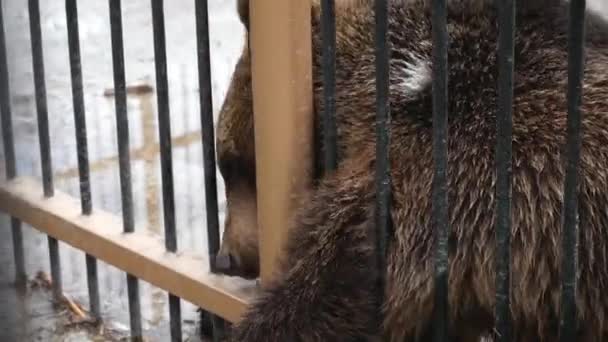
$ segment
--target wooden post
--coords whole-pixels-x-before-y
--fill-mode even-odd
[[[312,178],[313,128],[312,71],[311,23],[311,0],[250,0],[250,33],[256,152],[258,221],[260,248],[260,265],[262,285],[267,285],[272,276],[286,238],[294,205],[294,196],[309,185]]]

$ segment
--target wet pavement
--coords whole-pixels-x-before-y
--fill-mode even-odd
[[[205,206],[194,10],[194,0],[172,0],[165,2],[168,70],[175,186],[176,218],[179,249],[207,255]],[[128,108],[135,221],[138,227],[142,226],[163,236],[162,200],[155,87],[154,54],[150,0],[123,0],[123,24],[127,86],[141,86],[140,91],[128,94]],[[86,334],[85,325],[71,326],[69,313],[62,307],[54,308],[50,291],[42,287],[19,291],[13,284],[14,273],[9,218],[0,214],[0,341],[72,341],[117,339],[129,333],[128,306],[124,273],[99,261],[99,279],[104,325],[104,335]],[[108,1],[79,1],[79,22],[92,187],[93,207],[120,215],[121,209],[115,124],[114,98],[110,95],[113,81]],[[79,188],[64,0],[40,1],[41,19],[53,166],[56,188],[79,198]],[[41,178],[27,1],[4,0],[4,8],[18,174]],[[234,0],[209,0],[212,84],[216,116],[226,91],[230,75],[243,43],[242,28],[236,14]],[[143,326],[147,339],[153,341],[168,341],[169,337],[167,293],[142,281],[140,285]],[[88,300],[84,254],[60,242],[60,250],[64,293],[87,309]],[[24,232],[27,274],[31,280],[40,271],[50,274],[46,236],[25,225]],[[182,300],[183,337],[193,340],[196,328],[196,307]],[[225,205],[222,179],[218,177],[218,190],[221,222]],[[0,179],[4,179],[4,162],[0,162]],[[0,141],[0,160],[4,160],[2,147]]]
[[[194,8],[194,0],[172,0],[165,2],[169,87],[173,143],[176,213],[179,249],[195,251],[206,256],[205,206],[198,93]],[[104,325],[102,333],[85,325],[72,325],[70,313],[63,307],[54,307],[49,289],[31,286],[23,292],[13,285],[14,269],[8,216],[0,215],[0,341],[60,341],[117,340],[129,334],[125,273],[99,261],[99,277]],[[123,0],[123,18],[127,85],[143,85],[144,91],[128,96],[131,147],[133,191],[136,223],[160,235],[163,231],[162,194],[160,182],[159,155],[150,0]],[[92,184],[93,206],[120,215],[121,210],[113,97],[105,95],[113,86],[108,8],[107,1],[79,1],[80,32]],[[56,188],[78,198],[79,192],[64,2],[59,0],[41,1],[41,16],[54,173]],[[22,0],[4,0],[11,89],[11,96],[19,174],[41,178],[38,144],[27,2]],[[214,110],[216,114],[224,96],[231,72],[243,42],[242,29],[234,10],[234,0],[210,0],[211,52]],[[169,337],[167,296],[165,292],[140,281],[143,324],[147,340],[168,341]],[[88,305],[84,254],[60,242],[64,293],[86,309]],[[25,225],[26,269],[31,280],[40,271],[49,273],[47,237]],[[182,301],[184,339],[195,341],[196,319],[195,307]],[[221,222],[225,205],[222,178],[218,177]],[[608,2],[597,0],[590,4],[608,13]],[[4,163],[0,161],[0,179],[4,179]],[[145,92],[146,85],[153,87],[151,92]]]

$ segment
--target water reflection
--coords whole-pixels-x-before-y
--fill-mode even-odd
[[[176,219],[179,249],[207,254],[205,206],[195,33],[194,0],[173,0],[165,6],[167,38],[168,71],[175,183]],[[133,193],[136,225],[163,236],[163,222],[156,100],[150,1],[146,0],[123,1],[123,18],[127,85],[136,89],[128,95],[128,114],[131,145]],[[79,1],[80,32],[85,102],[91,170],[93,206],[119,215],[121,210],[114,108],[114,100],[110,91],[113,85],[108,8],[107,1]],[[53,162],[56,188],[78,198],[79,190],[64,1],[50,0],[40,4]],[[40,162],[38,144],[27,1],[3,1],[6,25],[12,104],[19,174],[40,177]],[[225,93],[230,74],[243,43],[242,29],[235,12],[234,0],[210,0],[209,5],[213,97],[214,111],[216,115]],[[128,329],[128,306],[124,273],[100,261],[99,270],[102,310],[107,321],[114,321]],[[166,292],[141,282],[143,326],[151,335],[165,341],[168,337],[168,313]],[[84,255],[65,244],[60,243],[65,292],[88,307]],[[49,271],[46,237],[27,227],[24,232],[28,275],[33,276],[37,270]],[[10,313],[13,318],[2,321],[26,322],[30,331],[37,324],[35,315],[27,319],[20,313]],[[183,319],[187,322],[194,320],[194,306],[183,302]],[[3,242],[1,265],[12,262],[10,247]],[[221,176],[218,185],[222,223],[225,204]],[[13,277],[11,272],[2,272],[2,284]],[[16,307],[32,312],[30,304],[18,303]],[[2,230],[8,233],[8,220],[3,217]],[[194,330],[194,324],[184,324],[186,332]],[[4,163],[0,163],[0,177],[4,178]],[[32,303],[45,302],[49,298],[43,297]],[[11,241],[8,234],[2,241]]]

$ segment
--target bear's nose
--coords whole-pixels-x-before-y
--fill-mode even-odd
[[[233,262],[234,258],[229,254],[223,253],[221,252],[217,254],[215,261],[215,266],[217,271],[219,272],[228,274],[231,270],[233,265]]]

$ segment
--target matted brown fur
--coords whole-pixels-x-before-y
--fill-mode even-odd
[[[336,94],[340,162],[336,173],[321,178],[313,190],[304,197],[294,222],[283,266],[284,277],[263,294],[234,331],[233,341],[344,341],[377,340],[382,334],[391,341],[426,341],[433,310],[433,255],[434,239],[431,225],[432,133],[431,55],[432,49],[430,10],[427,0],[389,0],[390,79],[392,128],[390,144],[394,231],[389,248],[386,296],[380,316],[376,302],[374,257],[375,89],[373,0],[336,0],[337,41]],[[512,274],[511,309],[516,341],[557,341],[560,285],[561,226],[565,156],[568,6],[556,0],[526,0],[518,7],[515,58],[513,132]],[[495,295],[495,151],[497,78],[497,22],[495,9],[485,0],[452,0],[449,9],[449,156],[448,167],[450,231],[449,240],[449,308],[450,332],[455,341],[475,341],[492,332]],[[582,105],[582,142],[579,192],[578,301],[579,341],[608,341],[608,214],[608,24],[588,12],[585,74]],[[231,88],[220,116],[218,128],[219,165],[227,185],[229,219],[223,241],[222,252],[232,255],[237,268],[228,273],[250,277],[258,276],[257,229],[255,219],[255,160],[249,55],[246,47],[233,77]],[[312,9],[317,144],[321,142],[320,114],[323,110],[319,8],[316,1]],[[239,1],[239,14],[248,23],[247,0]],[[246,218],[234,223],[237,216]]]

